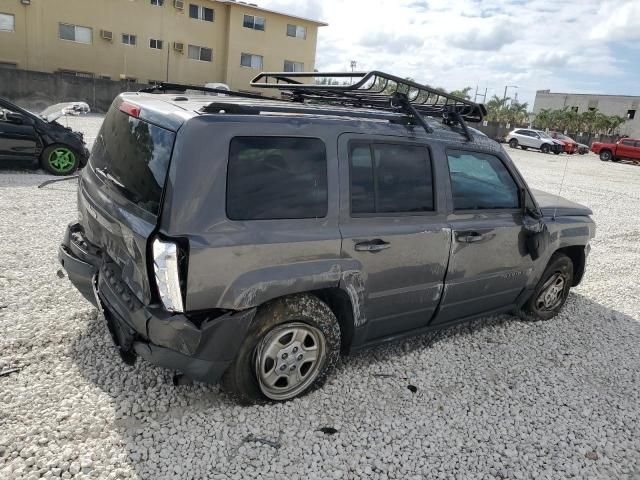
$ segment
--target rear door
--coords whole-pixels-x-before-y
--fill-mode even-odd
[[[449,224],[453,231],[453,242],[443,297],[438,315],[434,320],[434,324],[444,324],[461,318],[483,314],[512,305],[525,286],[532,263],[525,247],[525,239],[522,229],[523,220],[519,202],[519,188],[507,165],[498,155],[468,150],[448,149],[447,154],[454,211],[448,216]]]
[[[435,180],[436,170],[428,147],[401,139],[380,137],[370,138],[360,135],[342,134],[339,140],[340,178],[347,180],[341,183],[341,208],[340,227],[342,238],[342,257],[354,259],[361,263],[366,285],[365,314],[368,322],[367,341],[428,325],[436,308],[441,294],[450,244],[450,232],[447,226],[444,211],[444,194],[439,199]]]
[[[175,137],[174,132],[130,115],[113,106],[106,117],[94,145],[88,166],[81,175],[78,198],[80,220],[88,240],[102,249],[122,270],[123,279],[141,301],[148,303],[151,297],[147,266],[147,240],[156,227],[166,177]],[[141,110],[132,108],[128,111],[138,114]]]
[[[528,131],[524,130],[517,130],[515,133],[516,137],[518,140],[519,144],[525,146],[529,147],[533,146],[532,143],[532,139]]]

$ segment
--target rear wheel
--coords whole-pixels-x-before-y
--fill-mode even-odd
[[[76,171],[79,165],[79,158],[76,152],[71,148],[65,145],[51,145],[44,150],[41,156],[41,166],[48,172],[54,175],[60,176],[69,175]]]
[[[222,380],[222,388],[243,403],[251,404],[267,400],[274,401],[286,401],[305,394],[321,386],[326,380],[338,361],[340,349],[340,329],[336,317],[326,304],[313,295],[302,294],[275,300],[260,308],[235,360],[225,373]]]
[[[612,155],[611,151],[607,150],[602,150],[599,156],[602,161],[608,161],[612,160]]]
[[[543,144],[540,149],[542,153],[547,154],[550,152],[550,146],[547,144]]]
[[[522,317],[529,320],[547,320],[556,316],[564,305],[568,296],[573,280],[573,264],[570,258],[562,253],[556,253],[551,258],[548,265],[543,274],[531,297],[519,312]]]
[[[518,140],[514,138],[513,138],[509,140],[509,146],[512,148],[517,148],[518,146]]]

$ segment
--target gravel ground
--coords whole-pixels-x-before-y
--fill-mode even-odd
[[[173,387],[170,373],[141,362],[129,368],[118,361],[102,319],[59,272],[57,248],[66,224],[76,219],[74,183],[60,183],[38,191],[36,185],[47,178],[43,173],[0,172],[0,203],[4,206],[0,234],[0,371],[18,367],[19,371],[0,378],[0,479],[72,478],[144,479],[333,478],[430,478],[483,479],[640,478],[640,297],[637,292],[640,269],[640,167],[603,162],[592,155],[569,158],[562,195],[592,207],[598,228],[584,284],[573,291],[563,312],[552,322],[528,323],[507,315],[485,319],[435,336],[424,336],[391,346],[377,348],[345,359],[324,389],[286,404],[251,407],[238,407],[214,386],[196,385]],[[532,187],[558,192],[567,157],[509,150]],[[99,116],[69,121],[86,131],[89,142],[94,138]]]

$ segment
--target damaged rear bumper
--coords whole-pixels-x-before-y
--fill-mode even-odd
[[[180,371],[192,379],[209,383],[216,383],[236,356],[255,313],[255,309],[207,315],[171,314],[158,304],[143,305],[122,280],[119,267],[102,254],[100,250],[85,240],[80,224],[69,225],[59,252],[59,259],[71,281],[84,297],[97,307],[102,307],[111,336],[124,361],[131,364],[138,355],[159,366]]]

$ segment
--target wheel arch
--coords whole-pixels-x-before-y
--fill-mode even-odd
[[[573,279],[572,286],[574,287],[580,284],[584,275],[586,263],[586,247],[582,245],[576,245],[559,248],[553,254],[561,253],[569,257],[573,265]]]

